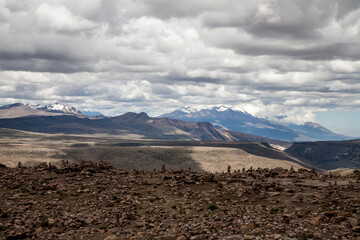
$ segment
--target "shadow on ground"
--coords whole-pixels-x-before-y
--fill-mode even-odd
[[[282,153],[260,143],[236,142],[180,141],[158,140],[130,140],[116,138],[112,138],[106,135],[78,135],[52,134],[31,133],[22,131],[3,129],[0,128],[0,139],[4,144],[0,144],[0,162],[9,166],[15,166],[19,162],[25,164],[35,165],[42,162],[52,162],[52,164],[58,164],[63,160],[67,160],[76,162],[83,160],[111,162],[116,167],[120,169],[129,170],[136,168],[146,170],[160,169],[164,163],[167,169],[186,169],[190,167],[192,171],[202,172],[203,170],[217,172],[226,171],[228,164],[234,169],[247,168],[247,165],[256,166],[266,166],[281,165],[286,167],[288,161],[292,161],[292,159]]]
[[[68,160],[77,161],[85,160],[98,161],[104,161],[112,163],[114,167],[125,170],[137,169],[141,169],[146,171],[156,169],[160,169],[164,163],[167,169],[186,169],[190,167],[192,171],[202,172],[203,170],[198,163],[193,160],[191,156],[192,150],[188,149],[164,148],[142,147],[116,147],[73,147],[64,151],[67,155],[61,156]]]

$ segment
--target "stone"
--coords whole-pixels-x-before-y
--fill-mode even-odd
[[[315,216],[317,217],[313,217],[309,219],[310,224],[315,225],[319,225],[322,221],[322,216]]]
[[[254,238],[254,236],[249,234],[245,234],[243,239],[248,240],[253,240]]]
[[[104,240],[120,240],[120,238],[115,235],[110,235],[106,237],[105,236]]]
[[[252,229],[256,227],[255,223],[248,223],[250,224],[245,224],[240,227],[240,228],[244,230],[248,229]]]
[[[184,235],[182,235],[178,237],[177,240],[187,240],[187,237]]]
[[[356,227],[358,224],[359,223],[357,219],[355,218],[349,218],[348,221],[349,223],[352,227]]]
[[[55,224],[56,222],[57,221],[53,218],[48,218],[48,224],[51,226]]]
[[[230,235],[232,236],[227,236],[222,238],[222,240],[242,240],[245,238],[241,235]]]

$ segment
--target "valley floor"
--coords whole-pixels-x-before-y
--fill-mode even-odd
[[[297,171],[280,168],[237,171],[231,170],[225,173],[198,173],[187,170],[157,170],[146,172],[139,170],[125,171],[114,168],[108,163],[83,161],[77,165],[64,162],[58,167],[45,164],[34,167],[0,168],[0,239],[104,239],[108,240],[123,239],[193,239],[360,239],[360,171],[353,171],[345,176],[323,173],[302,169]]]
[[[117,136],[105,135],[74,135],[33,133],[29,132],[5,129],[0,129],[0,163],[10,167],[15,167],[20,162],[25,166],[34,166],[43,162],[50,163],[58,166],[63,159],[74,163],[84,160],[111,162],[116,167],[125,170],[131,170],[135,168],[146,170],[160,169],[164,163],[169,169],[185,169],[190,168],[194,171],[222,172],[227,171],[227,166],[231,166],[232,170],[239,170],[252,168],[268,168],[281,167],[289,169],[292,168],[297,169],[303,167],[311,168],[294,158],[290,157],[285,153],[259,143],[240,142],[208,142],[202,141],[136,140],[122,139]]]

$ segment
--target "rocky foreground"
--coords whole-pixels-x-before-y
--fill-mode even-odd
[[[301,169],[297,170],[271,169],[246,170],[219,174],[203,173],[195,173],[188,170],[176,171],[163,169],[146,172],[135,170],[129,172],[116,169],[103,162],[96,163],[84,162],[77,164],[69,164],[64,162],[60,168],[45,164],[32,168],[19,167],[15,168],[0,167],[0,239],[176,239],[310,239],[360,239],[360,172],[356,171],[348,176],[339,176]]]

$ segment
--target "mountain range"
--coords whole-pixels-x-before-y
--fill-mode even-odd
[[[302,125],[288,124],[287,125],[255,117],[246,112],[227,107],[221,106],[204,109],[194,109],[188,108],[180,109],[160,117],[149,117],[145,112],[137,113],[129,112],[115,117],[95,116],[86,115],[75,108],[57,103],[43,106],[17,103],[0,107],[0,127],[4,130],[10,129],[44,133],[81,134],[104,134],[118,138],[146,140],[155,139],[165,143],[169,140],[176,140],[195,141],[200,146],[212,142],[255,142],[256,144],[252,146],[261,145],[261,150],[247,149],[248,154],[252,151],[259,155],[267,157],[271,156],[263,151],[270,151],[281,152],[272,148],[286,151],[285,155],[291,158],[301,159],[305,163],[320,169],[349,168],[359,168],[359,140],[345,141],[338,141],[347,137],[336,134],[316,123],[306,123]],[[331,139],[331,142],[295,142],[303,139],[309,139],[313,140],[322,139]]]
[[[43,111],[59,113],[77,114],[79,115],[83,113],[74,107],[61,104],[57,102],[53,103],[55,104],[51,104],[45,105],[43,106],[38,104],[36,105],[30,105],[30,107],[32,107],[38,110]]]
[[[52,105],[41,106],[17,103],[0,107],[0,127],[4,128],[46,133],[83,134],[88,134],[103,133],[120,136],[124,138],[152,139],[191,140],[214,141],[233,141],[256,142],[265,142],[279,146],[289,145],[288,143],[258,136],[220,129],[215,127],[210,122],[189,122],[180,120],[165,118],[154,118],[150,117],[144,112],[138,114],[130,112],[114,117],[102,117],[96,118],[82,114],[80,111],[72,107],[66,106],[56,103]]]
[[[96,114],[89,112],[89,114],[83,113],[79,110],[74,107],[65,105],[55,102],[56,103],[46,105],[42,105],[38,104],[34,105],[18,103],[7,105],[0,107],[0,118],[14,118],[34,116],[49,116],[70,115],[75,116],[81,118],[90,118],[95,119],[102,118],[106,117],[100,113]]]
[[[344,140],[349,139],[345,136],[334,133],[327,129],[316,123],[308,122],[301,125],[291,124],[285,124],[255,117],[244,111],[221,105],[215,107],[205,108],[196,108],[186,107],[178,109],[170,113],[162,115],[156,118],[151,118],[144,113],[136,114],[131,112],[115,117],[105,117],[104,115],[91,112],[87,115],[74,107],[65,105],[55,102],[54,104],[42,105],[34,105],[18,103],[7,105],[0,107],[0,118],[12,119],[12,121],[3,120],[0,126],[22,130],[58,133],[101,133],[120,134],[120,132],[128,134],[137,134],[145,138],[166,139],[185,139],[219,141],[251,141],[266,142],[276,144],[273,139],[283,141],[292,142],[307,141],[330,140]],[[128,122],[124,119],[137,119],[133,122]],[[103,121],[88,121],[97,119]],[[30,117],[30,119],[17,119]]]
[[[345,140],[350,138],[343,135],[337,134],[329,130],[317,123],[309,122],[300,125],[294,124],[286,124],[272,121],[262,118],[255,117],[245,111],[237,110],[231,107],[221,105],[216,107],[206,108],[198,108],[186,107],[178,109],[170,113],[162,115],[158,117],[165,117],[173,119],[178,119],[186,121],[193,121],[198,122],[205,121],[210,122],[219,129],[223,129],[235,131],[279,140],[295,142],[304,141],[336,140]]]

